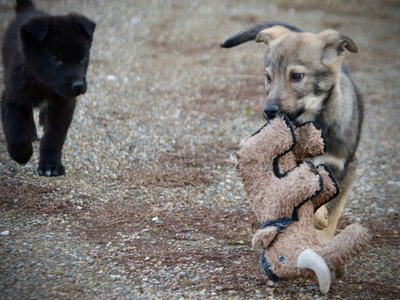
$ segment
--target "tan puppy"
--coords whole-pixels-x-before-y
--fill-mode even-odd
[[[274,117],[279,112],[287,115],[291,121],[298,124],[308,121],[316,121],[321,125],[327,148],[324,154],[313,159],[315,166],[323,163],[330,165],[341,187],[341,192],[335,199],[319,209],[314,216],[314,225],[317,229],[319,240],[324,241],[333,237],[347,197],[356,169],[356,160],[355,153],[359,140],[363,114],[362,98],[343,64],[345,50],[352,52],[358,52],[357,46],[351,39],[333,30],[326,30],[316,34],[304,32],[293,26],[282,23],[264,23],[237,34],[225,41],[220,47],[229,48],[251,40],[265,43],[267,47],[265,62],[266,105],[263,112],[267,119]]]

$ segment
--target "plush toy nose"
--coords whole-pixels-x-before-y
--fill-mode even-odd
[[[280,110],[278,105],[274,104],[266,104],[264,108],[264,110],[263,114],[266,119],[272,119],[276,117]]]

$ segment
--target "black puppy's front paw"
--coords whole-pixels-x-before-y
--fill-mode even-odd
[[[65,175],[65,170],[64,166],[60,163],[56,163],[58,164],[54,164],[40,165],[39,163],[39,166],[37,170],[39,176],[53,177],[58,176]]]

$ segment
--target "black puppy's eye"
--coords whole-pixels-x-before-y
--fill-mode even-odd
[[[87,59],[87,57],[85,56],[80,60],[80,64],[84,65],[82,64],[86,63]]]
[[[297,82],[301,81],[304,76],[304,73],[292,73],[291,76],[291,81],[293,82]]]
[[[265,74],[266,78],[266,82],[269,83],[273,82],[272,81],[272,80],[271,76],[267,73]]]
[[[53,63],[53,66],[57,67],[61,65],[62,65],[63,61],[62,60],[59,56],[53,55],[54,56],[50,56],[49,61],[52,65]]]
[[[283,256],[279,255],[278,258],[279,262],[284,263],[285,263],[285,258]]]

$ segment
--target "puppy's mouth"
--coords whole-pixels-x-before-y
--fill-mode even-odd
[[[56,93],[63,98],[67,99],[74,98],[82,94],[84,94],[84,92],[72,91],[61,91],[57,90]]]
[[[267,112],[264,111],[264,117],[266,120],[270,120],[276,117],[276,115],[280,114],[284,114],[288,117],[291,122],[296,123],[296,122],[301,115],[305,112],[305,108],[303,106],[295,111],[285,111],[281,110],[273,113]]]
[[[305,112],[305,108],[303,106],[295,111],[288,112],[284,112],[282,113],[286,114],[290,121],[295,123],[301,115]]]

